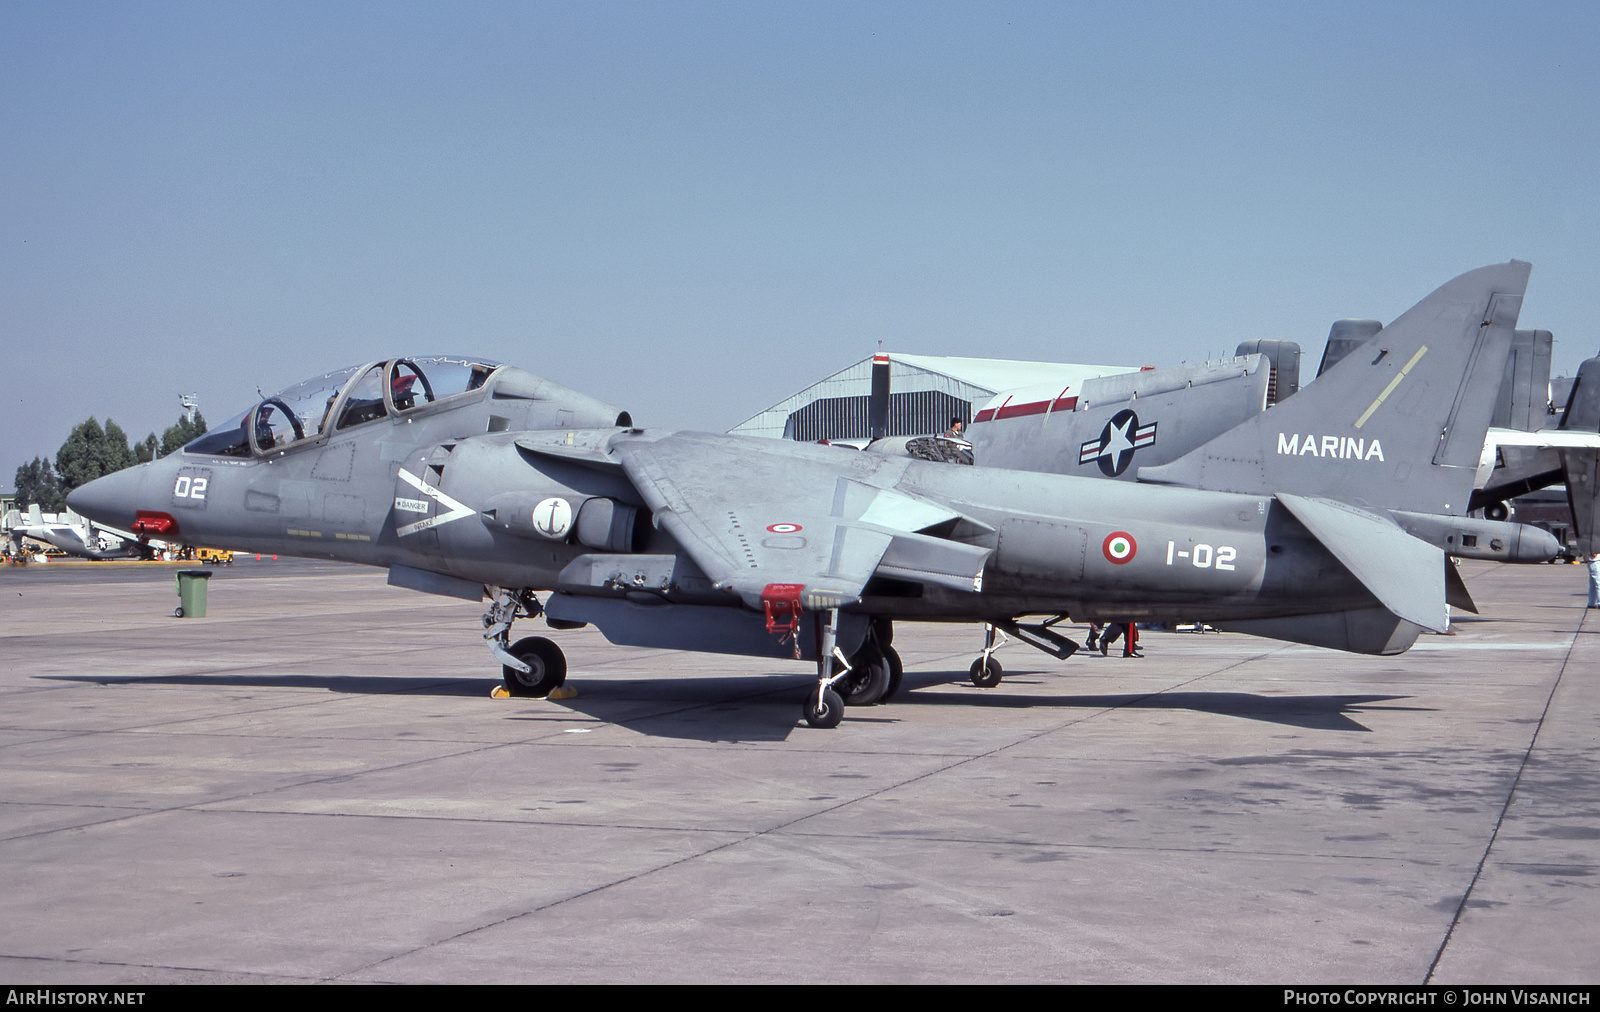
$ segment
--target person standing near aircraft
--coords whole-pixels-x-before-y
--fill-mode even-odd
[[[1587,563],[1589,589],[1587,607],[1591,609],[1600,608],[1600,553],[1592,553],[1588,556]]]
[[[1110,646],[1119,638],[1123,638],[1124,645],[1123,658],[1144,656],[1137,646],[1138,634],[1136,622],[1109,624],[1100,638],[1100,651],[1103,656],[1108,655]]]

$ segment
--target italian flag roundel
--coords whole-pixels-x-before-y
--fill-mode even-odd
[[[1103,552],[1108,561],[1117,565],[1125,564],[1133,559],[1138,549],[1135,540],[1128,532],[1116,531],[1109,535],[1103,543]]]

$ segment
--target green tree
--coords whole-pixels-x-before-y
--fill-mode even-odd
[[[114,421],[108,419],[104,428],[93,417],[76,427],[58,451],[56,458],[56,469],[63,495],[97,478],[133,465],[138,462],[125,433]]]
[[[64,493],[49,462],[37,456],[33,461],[18,467],[15,477],[16,500],[19,507],[37,503],[42,511],[56,513],[65,509]]]
[[[163,457],[180,448],[207,431],[207,425],[200,411],[195,411],[192,423],[186,416],[180,416],[176,424],[167,428],[162,435],[159,456]]]
[[[175,424],[166,428],[159,439],[153,432],[133,447],[138,462],[143,463],[165,456],[180,448],[207,431],[207,425],[202,414],[196,411],[192,422],[186,415],[181,415]]]

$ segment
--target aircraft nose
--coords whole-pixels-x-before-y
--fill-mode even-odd
[[[142,465],[118,471],[94,480],[68,493],[67,504],[73,511],[98,523],[127,530],[136,520],[136,510],[147,505],[141,502],[148,466]]]

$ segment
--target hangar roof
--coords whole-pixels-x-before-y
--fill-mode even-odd
[[[960,415],[970,420],[974,405],[980,405],[998,392],[1025,386],[1054,385],[1058,388],[1075,387],[1090,378],[1136,371],[1139,366],[1039,362],[999,359],[889,353],[891,395],[930,393],[940,395],[937,406],[931,402],[921,413],[932,419],[943,418],[932,431],[940,431],[952,416]],[[818,402],[861,399],[859,414],[864,417],[865,399],[870,392],[873,357],[869,356],[803,389],[732,428],[731,433],[784,438],[788,427],[790,438],[796,438],[790,418]],[[832,432],[828,438],[850,438]]]

